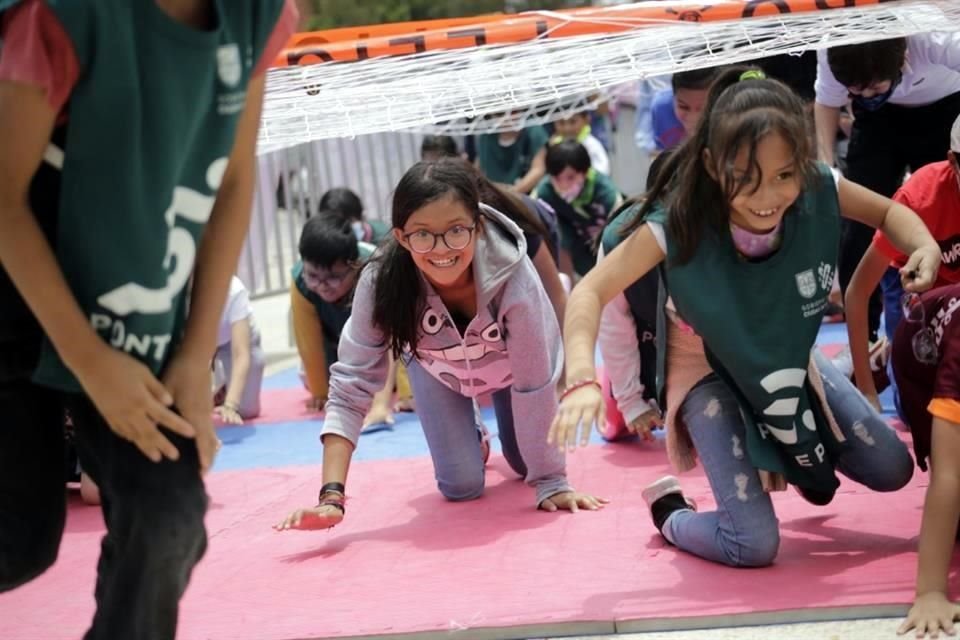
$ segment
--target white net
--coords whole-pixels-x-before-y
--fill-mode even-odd
[[[935,31],[960,31],[960,0],[897,0],[875,5],[718,22],[643,22],[630,31],[570,38],[546,38],[513,45],[490,46],[342,63],[328,63],[270,70],[260,134],[260,154],[309,141],[399,130],[430,130],[453,134],[478,133],[555,120],[559,113],[608,97],[617,87],[646,77],[788,53]],[[709,6],[710,0],[686,3],[693,8]],[[835,6],[843,0],[824,0],[823,6]]]

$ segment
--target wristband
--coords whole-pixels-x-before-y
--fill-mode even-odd
[[[236,405],[232,403],[226,401],[221,404],[224,408],[239,414],[239,407]]]
[[[600,382],[596,378],[591,378],[578,381],[567,386],[561,394],[559,398],[561,402],[569,395],[573,392],[581,388],[592,385],[597,387],[598,391],[602,389]]]

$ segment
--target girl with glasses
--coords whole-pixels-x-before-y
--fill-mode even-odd
[[[601,508],[606,500],[574,491],[566,478],[564,454],[547,444],[547,433],[557,405],[556,388],[562,367],[562,350],[558,323],[544,289],[526,253],[526,244],[520,228],[500,212],[481,203],[475,170],[460,159],[415,164],[398,183],[392,203],[392,237],[361,274],[353,302],[353,311],[341,337],[338,362],[331,368],[330,393],[322,436],[324,445],[323,482],[316,507],[294,511],[277,528],[327,528],[342,521],[347,473],[363,417],[386,378],[390,353],[406,363],[441,494],[451,501],[478,499],[484,491],[484,460],[474,412],[475,398],[492,393],[503,453],[510,467],[535,490],[534,506],[547,511]]]

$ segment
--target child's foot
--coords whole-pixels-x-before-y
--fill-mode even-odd
[[[642,492],[642,496],[650,512],[654,523],[658,531],[663,535],[663,527],[670,515],[677,511],[686,510],[696,511],[696,506],[694,502],[683,495],[678,479],[673,476],[668,475],[647,486]]]

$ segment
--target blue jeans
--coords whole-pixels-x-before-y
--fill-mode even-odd
[[[901,300],[904,294],[898,269],[890,267],[885,273],[881,281],[883,299],[885,334],[891,344],[893,343],[893,336],[902,318],[902,311]],[[891,387],[896,413],[901,420],[906,422],[901,409],[899,395],[892,365],[892,358],[888,358],[887,372]]]
[[[664,535],[679,548],[712,561],[738,567],[756,567],[772,564],[779,548],[779,526],[770,496],[763,490],[757,469],[751,464],[746,449],[745,427],[734,395],[722,380],[712,374],[702,380],[686,397],[680,411],[710,483],[718,508],[711,512],[676,511],[664,524]],[[876,491],[894,491],[903,487],[912,477],[913,461],[905,444],[857,391],[848,379],[840,374],[819,351],[815,351],[816,362],[821,372],[828,403],[846,439],[835,462],[836,469],[845,476]]]
[[[68,408],[73,420],[80,463],[99,486],[107,532],[102,541],[95,592],[96,612],[84,640],[110,640],[121,638],[172,640],[176,633],[179,603],[193,568],[205,552],[207,540],[203,521],[208,502],[199,468],[198,454],[194,442],[168,431],[163,432],[180,451],[180,460],[152,463],[134,445],[112,432],[88,399],[81,395],[63,394],[22,380],[0,383],[0,592],[14,589],[46,571],[56,559],[63,531],[66,502],[64,470],[64,407]]]
[[[484,489],[485,475],[473,399],[456,393],[429,374],[416,360],[412,360],[406,365],[419,417],[433,462],[438,488],[443,496],[452,501],[472,500],[481,496]],[[522,477],[526,477],[526,466],[520,454],[515,432],[510,387],[493,393],[493,400],[498,426],[498,433],[503,454],[511,468]]]

